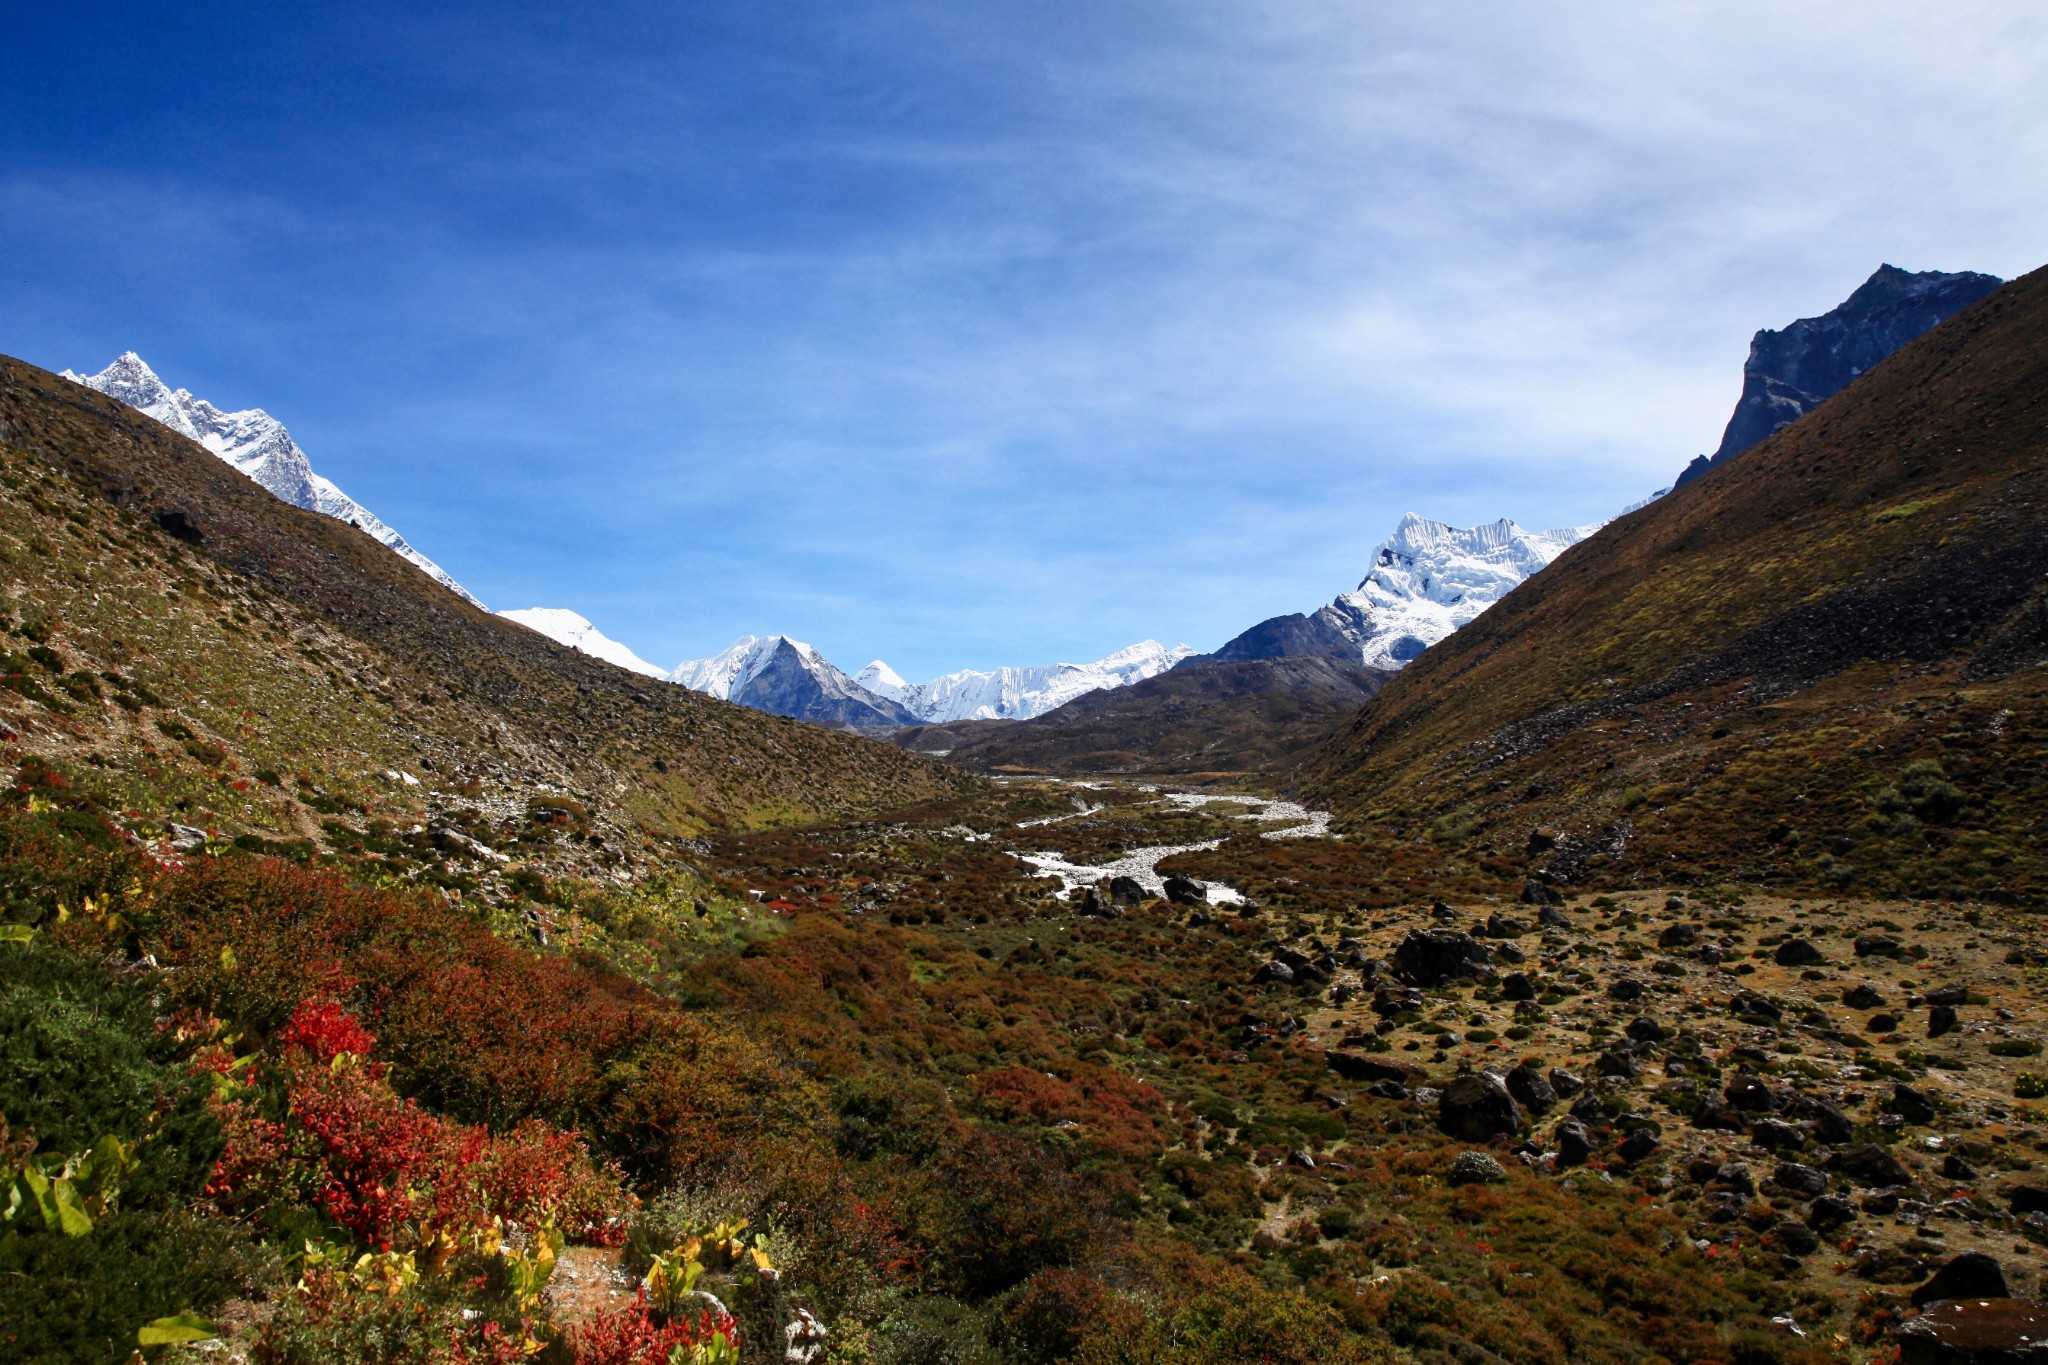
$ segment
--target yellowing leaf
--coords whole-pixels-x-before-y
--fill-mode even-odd
[[[33,927],[28,925],[7,924],[0,926],[0,942],[12,942],[25,943],[31,941],[35,931]]]
[[[189,1312],[152,1320],[137,1331],[138,1345],[147,1346],[185,1343],[214,1339],[219,1336],[219,1330],[211,1323]]]

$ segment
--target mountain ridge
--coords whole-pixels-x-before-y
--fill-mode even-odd
[[[283,424],[260,407],[228,413],[182,388],[173,390],[134,352],[129,350],[97,374],[87,376],[65,369],[61,377],[108,395],[198,443],[290,505],[313,511],[358,528],[407,559],[442,585],[482,609],[484,604],[395,530],[316,471]]]

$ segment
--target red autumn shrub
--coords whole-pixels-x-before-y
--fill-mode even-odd
[[[182,1000],[249,1027],[297,1037],[310,1054],[349,1047],[326,1014],[298,1015],[305,1000],[330,1000],[366,1023],[400,1090],[432,1109],[503,1129],[533,1118],[576,1127],[643,1176],[671,1180],[774,1135],[811,1132],[820,1117],[817,1091],[728,1027],[688,1012],[620,977],[510,944],[432,897],[360,887],[335,874],[272,859],[206,859],[157,875],[150,891],[163,937],[152,949],[183,967],[173,984]]]
[[[219,1209],[243,1210],[291,1193],[308,1198],[362,1241],[386,1247],[433,1229],[478,1228],[496,1217],[531,1225],[552,1219],[572,1239],[607,1243],[619,1241],[629,1200],[617,1176],[593,1165],[577,1138],[537,1120],[525,1120],[503,1136],[431,1114],[392,1090],[385,1065],[366,1056],[371,1035],[333,1002],[304,1002],[278,1037],[285,1050],[273,1069],[285,1091],[286,1117],[278,1122],[259,1113],[260,1096],[247,1086],[229,1090],[215,1105],[228,1142],[205,1193]]]
[[[597,1316],[584,1326],[569,1328],[563,1339],[577,1365],[666,1365],[678,1349],[686,1359],[693,1348],[721,1334],[738,1346],[739,1332],[732,1316],[706,1311],[693,1319],[661,1321],[648,1308],[644,1286],[633,1305]]]
[[[317,1062],[328,1063],[339,1054],[348,1053],[367,1058],[374,1048],[375,1038],[334,1001],[309,1001],[302,1002],[276,1040],[280,1051],[303,1047]]]

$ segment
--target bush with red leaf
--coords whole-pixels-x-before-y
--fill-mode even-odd
[[[352,1016],[331,1001],[304,1001],[277,1036],[283,1052],[270,1071],[284,1092],[284,1116],[275,1119],[262,1114],[263,1089],[230,1086],[215,1104],[228,1141],[206,1192],[217,1208],[243,1210],[282,1196],[306,1197],[363,1242],[385,1247],[421,1238],[432,1231],[479,1228],[498,1218],[531,1225],[551,1220],[571,1239],[604,1243],[620,1241],[630,1200],[617,1174],[595,1167],[577,1137],[532,1118],[499,1135],[435,1115],[392,1091],[386,1065],[368,1056],[375,1040]]]
[[[730,1315],[706,1311],[694,1318],[663,1320],[648,1306],[644,1286],[634,1304],[596,1317],[583,1326],[571,1328],[563,1338],[576,1365],[667,1365],[673,1352],[680,1350],[686,1359],[692,1349],[722,1334],[737,1347],[739,1340],[737,1324]]]
[[[281,1052],[296,1048],[306,1050],[316,1062],[327,1063],[344,1053],[365,1057],[371,1056],[376,1039],[338,1004],[330,1000],[309,1001],[301,1003],[278,1036],[277,1045]]]

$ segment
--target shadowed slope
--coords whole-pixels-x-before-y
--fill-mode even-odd
[[[1730,463],[1604,529],[1408,668],[1298,773],[1299,786],[1354,827],[1378,819],[1396,828],[1448,816],[1496,854],[1529,846],[1554,876],[1741,873],[2010,896],[2043,885],[2040,809],[2048,614],[2048,272],[2035,271],[1909,345],[1817,411]]]

